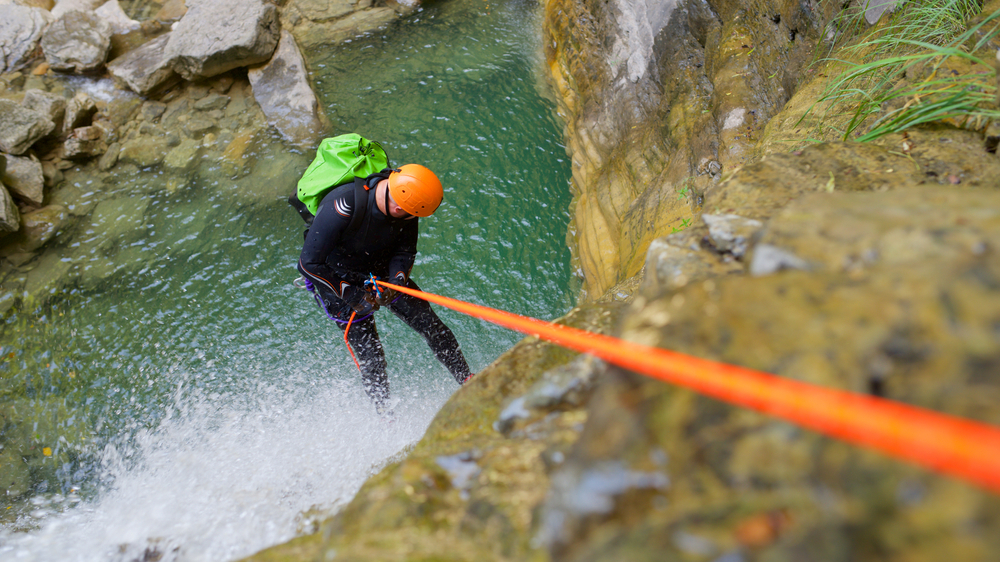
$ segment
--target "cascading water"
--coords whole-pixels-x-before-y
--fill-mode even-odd
[[[417,335],[387,313],[377,320],[386,348],[397,422],[389,424],[375,415],[337,330],[316,307],[308,293],[292,287],[303,224],[282,199],[311,158],[275,142],[261,149],[253,173],[235,182],[209,160],[180,180],[159,170],[119,167],[99,179],[81,171],[66,174],[95,227],[55,238],[46,254],[90,272],[40,308],[9,313],[0,342],[0,414],[19,423],[5,426],[3,460],[15,458],[13,436],[34,461],[0,504],[0,559],[29,560],[219,560],[239,558],[310,529],[313,514],[326,514],[350,499],[364,480],[416,442],[456,385]],[[419,162],[438,172],[446,188],[446,204],[422,224],[414,277],[426,290],[542,318],[555,318],[570,308],[569,252],[566,246],[569,167],[553,105],[539,85],[537,6],[516,1],[492,5],[479,0],[457,0],[428,7],[379,34],[319,53],[308,53],[318,92],[337,133],[354,131],[382,142],[394,163]],[[456,334],[473,369],[479,371],[520,337],[510,332],[438,308]]]

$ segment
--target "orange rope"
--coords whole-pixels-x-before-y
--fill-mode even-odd
[[[348,335],[350,328],[357,313],[356,311],[352,311],[351,316],[344,331],[344,341],[347,348],[360,373],[362,371],[359,363],[348,340]]]
[[[1000,431],[998,427],[871,396],[827,388],[737,366],[690,356],[660,348],[649,347],[610,337],[378,281],[385,287],[530,335],[597,357],[646,376],[692,389],[707,396],[769,414],[834,438],[880,451],[885,454],[970,481],[1000,494]]]

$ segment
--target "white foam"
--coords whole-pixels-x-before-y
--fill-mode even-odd
[[[107,486],[95,500],[82,502],[57,514],[38,508],[39,528],[31,533],[0,533],[0,558],[30,561],[142,560],[146,550],[158,552],[164,561],[213,561],[237,559],[290,539],[303,524],[301,514],[314,507],[329,511],[350,500],[364,481],[419,438],[447,396],[445,392],[402,400],[396,407],[397,420],[391,425],[378,417],[356,380],[277,389],[263,384],[243,396],[180,394],[173,412],[151,430],[137,433],[123,451],[108,445],[102,458]],[[414,396],[416,391],[396,389],[397,395]]]

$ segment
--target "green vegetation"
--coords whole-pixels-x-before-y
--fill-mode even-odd
[[[828,137],[833,133],[845,140],[869,141],[919,125],[938,122],[979,130],[998,118],[996,70],[991,60],[996,49],[994,42],[1000,32],[1000,9],[976,20],[982,6],[975,0],[912,0],[901,5],[888,21],[866,30],[863,7],[846,9],[834,23],[841,33],[830,48],[838,54],[821,60],[842,71],[830,80],[821,98],[805,115],[820,107],[824,108],[819,120],[817,136]]]

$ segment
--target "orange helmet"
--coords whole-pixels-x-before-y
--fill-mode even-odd
[[[389,193],[393,200],[406,212],[417,217],[427,217],[434,213],[444,198],[442,184],[434,173],[426,167],[416,164],[406,164],[390,173],[389,180]]]

